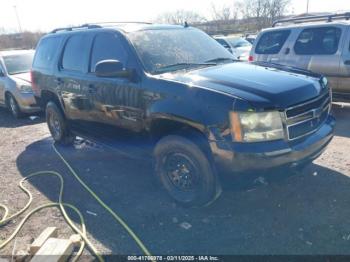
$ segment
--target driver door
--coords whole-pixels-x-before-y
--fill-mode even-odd
[[[98,62],[105,60],[118,60],[127,68],[129,57],[125,47],[123,46],[122,37],[116,32],[103,32],[97,34],[94,39],[91,54],[89,74],[89,85],[86,96],[88,97],[93,108],[92,112],[95,126],[99,129],[104,126],[105,132],[113,127],[119,127],[137,132],[141,130],[143,126],[143,121],[142,92],[139,84],[127,78],[119,77],[97,77],[95,74],[95,67]]]

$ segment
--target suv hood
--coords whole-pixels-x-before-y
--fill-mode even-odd
[[[316,97],[325,91],[320,82],[321,75],[315,74],[311,72],[288,67],[271,64],[237,62],[188,71],[178,71],[174,73],[168,73],[158,76],[165,80],[181,82],[188,85],[200,87],[224,93],[247,100],[256,108],[283,109]]]
[[[31,79],[29,71],[28,73],[24,73],[11,75],[11,77],[14,81],[18,82],[16,81],[24,81],[28,83],[31,83]]]

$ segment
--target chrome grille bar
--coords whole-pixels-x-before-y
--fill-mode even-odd
[[[330,91],[321,96],[306,102],[291,107],[285,110],[284,117],[285,115],[285,124],[287,136],[288,140],[296,140],[311,134],[317,131],[322,125],[326,120],[331,108],[331,98]]]

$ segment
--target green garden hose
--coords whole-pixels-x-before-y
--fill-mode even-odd
[[[32,210],[23,218],[10,237],[0,244],[0,250],[12,241],[30,217],[39,211],[46,208],[59,207],[62,214],[69,226],[82,238],[81,245],[74,259],[74,261],[78,260],[84,249],[86,244],[99,261],[104,261],[103,257],[97,250],[87,237],[84,219],[80,211],[74,206],[63,202],[63,196],[64,180],[61,174],[53,171],[39,171],[31,174],[21,180],[19,186],[24,193],[28,195],[29,199],[27,203],[23,208],[13,215],[9,216],[9,210],[7,206],[0,204],[0,209],[4,210],[3,216],[0,220],[0,227],[3,226],[15,218],[27,211],[33,201],[33,197],[30,191],[24,186],[24,182],[36,176],[54,176],[58,178],[60,182],[60,188],[58,202],[51,202],[40,206]],[[108,211],[112,216],[127,232],[134,240],[146,256],[152,256],[148,250],[137,235],[132,230],[122,218],[118,215],[106,204],[100,199],[97,195],[79,176],[53,144],[53,149],[79,183],[83,186],[100,205]],[[66,213],[66,207],[71,209],[79,216],[81,229],[79,229]]]

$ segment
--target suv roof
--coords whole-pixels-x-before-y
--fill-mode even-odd
[[[106,22],[102,23],[94,23],[82,24],[84,25],[74,27],[58,28],[50,32],[53,33],[59,33],[85,30],[94,29],[115,29],[127,33],[136,31],[149,30],[172,29],[178,29],[186,27],[187,26],[177,25],[155,24],[144,22]]]
[[[336,22],[327,22],[329,23],[321,22],[317,22],[302,24],[291,24],[280,26],[273,27],[267,28],[262,30],[262,32],[272,31],[276,30],[291,29],[304,28],[322,26],[332,25],[339,26],[349,26],[350,24],[350,20],[349,22],[345,21],[340,21]]]
[[[346,12],[344,13],[339,13],[323,15],[309,15],[297,17],[282,19],[274,21],[272,27],[275,27],[279,25],[281,27],[303,27],[307,25],[319,25],[327,23],[327,24],[331,23],[334,24],[349,25],[350,23],[350,12]],[[337,24],[333,21],[338,20]],[[286,23],[288,24],[286,25],[282,25]],[[343,21],[338,21],[341,20]]]

